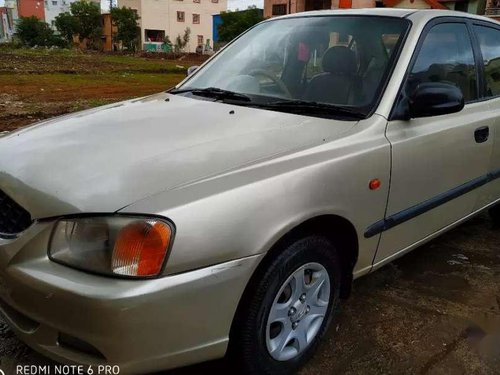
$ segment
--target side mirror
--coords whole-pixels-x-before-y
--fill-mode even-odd
[[[194,66],[190,66],[187,70],[187,76],[189,76],[195,72],[199,67],[200,66],[196,66],[196,65]]]
[[[426,82],[418,85],[414,92],[409,96],[409,114],[411,118],[415,118],[441,115],[455,113],[461,111],[464,107],[464,98],[461,90],[457,87],[451,84],[439,82]]]

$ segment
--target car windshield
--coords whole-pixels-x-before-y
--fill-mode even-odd
[[[406,31],[410,22],[400,18],[373,16],[343,16],[298,17],[279,19],[261,23],[240,37],[174,91],[224,100],[243,105],[267,106],[267,108],[294,112],[298,108],[310,110],[311,114],[328,112],[327,107],[343,109],[342,114],[368,114],[376,103]]]

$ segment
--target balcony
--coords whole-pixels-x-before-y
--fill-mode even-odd
[[[485,15],[494,18],[500,18],[500,0],[487,0],[486,2]]]

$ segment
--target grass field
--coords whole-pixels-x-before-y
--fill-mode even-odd
[[[22,49],[10,50],[0,49],[0,132],[12,130],[46,118],[126,99],[143,96],[162,91],[176,84],[184,78],[187,67],[201,63],[187,58],[181,60],[172,60],[92,53],[84,53],[66,50],[42,50]]]

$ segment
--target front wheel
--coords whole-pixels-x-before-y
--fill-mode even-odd
[[[321,236],[311,236],[297,240],[280,253],[262,265],[254,276],[246,291],[232,329],[229,346],[229,355],[239,372],[250,374],[291,374],[307,361],[313,353],[330,322],[335,308],[338,304],[340,287],[340,265],[335,248],[331,242]]]

